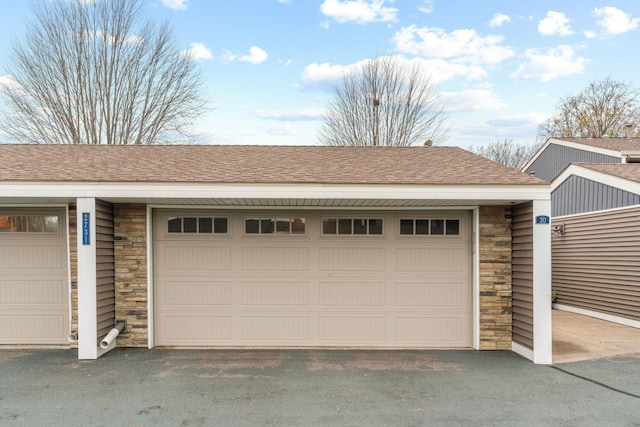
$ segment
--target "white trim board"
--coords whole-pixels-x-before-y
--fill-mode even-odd
[[[508,185],[368,185],[364,184],[350,185],[292,184],[270,185],[228,184],[144,183],[86,183],[32,182],[30,183],[10,183],[0,184],[0,194],[7,198],[73,198],[90,197],[104,199],[125,199],[146,201],[171,198],[180,199],[279,199],[361,199],[384,200],[414,199],[419,200],[501,200],[508,201],[547,200],[551,197],[549,184],[512,186]]]

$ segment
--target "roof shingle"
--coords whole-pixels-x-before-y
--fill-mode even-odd
[[[640,183],[640,163],[599,163],[595,164],[589,163],[575,163],[576,165],[593,170]]]
[[[251,146],[197,145],[114,146],[102,145],[32,145],[8,144],[0,146],[0,181],[95,182],[123,182],[262,183],[367,184],[476,185],[539,185],[547,183],[540,179],[498,164],[457,147],[337,147],[315,146]]]

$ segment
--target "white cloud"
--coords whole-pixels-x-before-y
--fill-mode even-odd
[[[265,119],[280,121],[311,121],[320,120],[324,112],[324,108],[304,108],[297,110],[287,110],[283,111],[273,110],[259,110],[255,112],[256,116]]]
[[[194,60],[212,59],[213,55],[211,51],[202,43],[195,42],[190,44],[190,49],[183,51],[183,54],[188,56]]]
[[[538,26],[538,30],[541,35],[552,35],[567,36],[573,34],[570,28],[570,21],[564,13],[553,11],[548,11],[546,17],[539,22]]]
[[[513,56],[515,52],[509,47],[501,45],[503,37],[494,35],[482,36],[472,29],[460,29],[447,33],[441,28],[420,28],[413,25],[400,29],[394,36],[397,51],[430,58],[453,59],[459,63],[470,63],[476,65],[493,65]]]
[[[511,22],[511,18],[507,15],[499,13],[495,13],[489,24],[491,28],[500,27],[505,23],[510,22]]]
[[[267,60],[268,56],[267,52],[256,46],[251,46],[248,55],[240,56],[239,60],[244,62],[248,62],[252,64],[259,64]]]
[[[421,5],[419,7],[418,5],[418,10],[423,13],[429,14],[433,12],[434,11],[434,7],[433,0],[423,0]]]
[[[542,82],[547,82],[554,79],[570,75],[583,73],[588,59],[576,55],[572,47],[568,45],[561,45],[556,48],[549,49],[543,53],[536,49],[530,49],[526,51],[525,55],[529,62],[520,65],[518,69],[511,75],[511,79],[518,80],[536,79]]]
[[[395,21],[398,9],[390,7],[385,7],[385,0],[324,0],[320,7],[322,14],[340,23],[353,22],[360,24],[364,24],[372,22],[386,22]],[[390,4],[395,0],[389,0]]]
[[[593,39],[597,37],[597,33],[594,31],[588,30],[584,32],[585,37],[588,39]]]
[[[249,54],[240,56],[237,54],[230,51],[225,51],[223,55],[224,60],[229,62],[239,60],[237,61],[247,62],[255,65],[263,62],[267,60],[268,56],[267,52],[256,46],[252,46],[249,50]]]
[[[188,0],[162,0],[163,5],[169,8],[176,10],[183,10],[187,9],[187,6]]]
[[[296,134],[296,130],[292,126],[284,124],[286,125],[280,125],[265,127],[261,128],[270,135],[277,136],[288,136]]]
[[[347,67],[340,65],[332,65],[329,63],[312,63],[303,70],[300,77],[303,85],[309,87],[313,87],[329,89],[339,81],[344,76]]]
[[[0,77],[0,87],[3,87],[10,90],[15,90],[21,88],[21,85],[10,75],[3,75],[1,76]]]
[[[621,10],[613,7],[594,8],[593,15],[599,17],[598,24],[609,34],[621,34],[637,28],[640,23],[640,18],[632,18],[631,15],[627,14]]]
[[[500,117],[487,121],[487,124],[493,127],[505,130],[513,130],[518,131],[526,128],[535,129],[541,123],[549,118],[549,114],[531,113],[529,114],[523,114],[504,117]]]
[[[477,80],[486,77],[487,74],[484,68],[474,65],[464,64],[446,61],[442,59],[426,59],[417,57],[408,59],[400,55],[396,56],[405,66],[410,67],[417,65],[423,68],[431,77],[434,85],[458,77],[465,77],[470,80]],[[302,85],[307,88],[329,91],[342,79],[345,74],[360,66],[366,59],[353,64],[343,65],[333,65],[329,63],[313,63],[307,66],[300,75]]]
[[[496,93],[490,90],[477,89],[475,90],[468,90],[456,92],[441,92],[440,96],[442,104],[446,112],[476,111],[483,110],[493,110],[503,108],[508,105],[500,100]]]

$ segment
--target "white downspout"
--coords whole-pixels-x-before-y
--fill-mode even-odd
[[[100,347],[105,350],[111,348],[115,347],[115,340],[118,335],[122,332],[125,326],[125,322],[118,322],[100,342]]]

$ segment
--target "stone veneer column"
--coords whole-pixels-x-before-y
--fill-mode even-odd
[[[146,204],[114,204],[114,241],[115,263],[116,319],[126,319],[128,332],[117,337],[117,347],[148,347],[147,273],[147,229]]]
[[[479,259],[480,278],[479,289],[480,324],[480,350],[510,350],[512,341],[512,320],[511,245],[511,208],[507,206],[482,206],[479,210],[479,244],[480,248]]]

